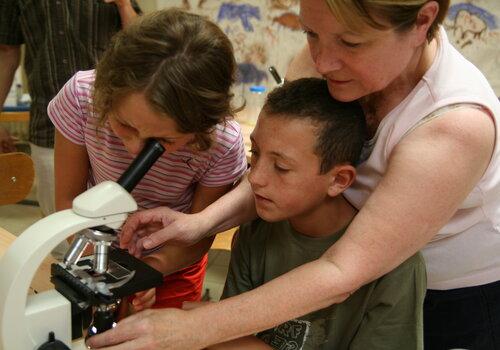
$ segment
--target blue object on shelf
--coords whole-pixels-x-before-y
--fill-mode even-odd
[[[266,87],[261,85],[253,85],[248,89],[252,92],[259,93],[265,93],[266,91]]]
[[[2,111],[5,112],[26,112],[30,111],[30,106],[28,103],[27,105],[11,106],[4,106]]]

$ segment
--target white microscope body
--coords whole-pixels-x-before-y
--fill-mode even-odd
[[[86,349],[82,340],[72,343],[71,330],[71,303],[55,290],[32,295],[27,295],[30,284],[38,268],[46,257],[58,244],[77,232],[84,229],[104,225],[113,228],[119,228],[127,218],[127,214],[137,210],[137,204],[131,195],[117,183],[109,181],[99,184],[78,196],[73,202],[73,208],[50,215],[32,225],[17,238],[0,260],[0,350],[34,350],[48,341],[49,332],[54,332],[55,337],[71,349]]]

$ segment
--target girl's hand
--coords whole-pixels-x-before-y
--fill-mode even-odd
[[[131,303],[132,309],[132,313],[136,313],[143,310],[150,308],[153,306],[156,300],[156,290],[157,289],[153,288],[151,289],[139,292],[136,293]]]

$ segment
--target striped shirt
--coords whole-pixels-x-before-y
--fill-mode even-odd
[[[151,208],[161,206],[167,206],[178,211],[187,212],[191,208],[196,183],[212,188],[233,183],[243,175],[247,166],[242,135],[239,123],[229,120],[225,125],[219,123],[214,130],[212,148],[203,152],[197,152],[186,146],[174,152],[163,154],[131,193],[141,208]],[[120,139],[114,134],[107,122],[97,128],[97,117],[92,111],[92,89],[95,76],[94,70],[78,72],[70,79],[49,105],[48,114],[58,131],[71,142],[86,147],[91,165],[88,181],[88,188],[107,180],[116,181],[133,160],[133,156],[128,153]]]
[[[54,128],[47,115],[47,105],[71,76],[77,71],[94,68],[95,64],[106,48],[113,34],[121,29],[121,20],[116,5],[99,0],[1,0],[0,5],[0,44],[16,46],[26,44],[25,66],[32,102],[30,114],[29,139],[32,143],[44,147],[53,147],[54,137]],[[132,1],[135,11],[140,13],[139,7]]]

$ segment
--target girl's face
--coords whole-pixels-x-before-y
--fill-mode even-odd
[[[354,33],[344,26],[333,16],[328,5],[325,0],[300,0],[300,17],[303,28],[307,36],[310,52],[317,71],[327,80],[330,93],[333,97],[341,101],[351,101],[377,92],[381,92],[397,79],[406,76],[405,72],[411,69],[411,60],[415,55],[416,47],[420,45],[416,34],[411,30],[405,33],[397,33],[392,30],[383,31],[372,29],[362,33]]]
[[[167,152],[173,152],[184,146],[194,139],[194,134],[187,134],[178,132],[176,123],[173,119],[160,114],[152,109],[147,102],[145,96],[141,93],[131,93],[118,101],[114,110],[108,118],[110,126],[114,133],[120,138],[128,152],[134,155],[139,153],[143,148],[145,140],[149,138],[154,138],[161,142]]]

